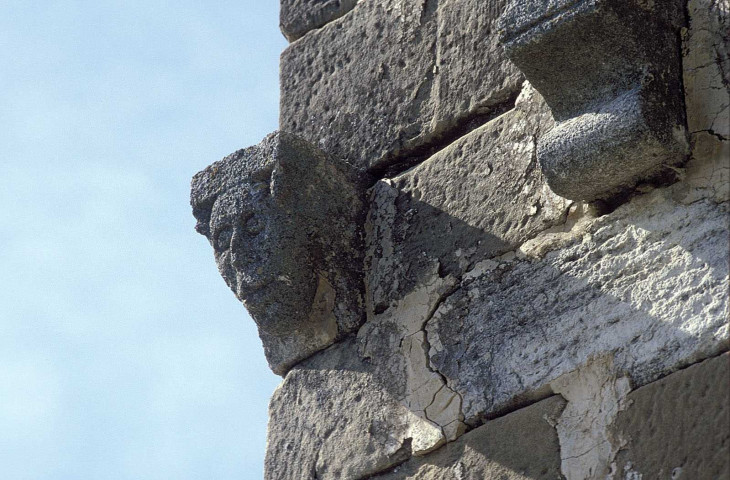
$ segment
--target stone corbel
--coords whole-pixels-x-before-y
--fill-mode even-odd
[[[312,145],[290,134],[276,132],[263,140],[259,145],[238,151],[195,175],[192,182],[191,202],[197,222],[196,230],[207,237],[213,247],[219,271],[238,299],[242,301],[257,324],[269,365],[275,373],[282,375],[295,364],[331,344],[360,325],[364,319],[363,292],[363,229],[365,214],[365,180],[342,162],[336,162]]]
[[[552,110],[557,126],[538,140],[538,157],[549,185],[557,193],[567,198],[586,201],[607,198],[666,171],[667,167],[684,162],[688,149],[681,77],[679,30],[684,22],[683,6],[681,0],[511,0],[499,22],[500,39],[508,56],[542,95]]]

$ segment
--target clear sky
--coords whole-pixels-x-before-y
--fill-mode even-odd
[[[286,44],[278,29],[278,2],[255,0],[184,1],[134,0],[5,0],[0,2],[0,435],[0,476],[3,480],[168,479],[258,479],[262,477],[268,397],[280,380],[269,371],[253,323],[218,274],[208,242],[195,232],[189,204],[189,180],[194,173],[231,152],[256,143],[276,128],[278,112],[278,56]]]

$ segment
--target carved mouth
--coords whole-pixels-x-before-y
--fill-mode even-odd
[[[237,295],[241,300],[256,293],[263,289],[267,286],[271,284],[273,280],[271,278],[261,277],[250,277],[252,276],[240,272],[236,272],[236,291]]]
[[[511,42],[531,31],[535,30],[534,34],[539,34],[550,29],[553,23],[561,23],[590,8],[595,2],[595,0],[573,0],[546,11],[540,15],[529,19],[522,23],[518,23],[511,28],[505,24],[502,42]]]

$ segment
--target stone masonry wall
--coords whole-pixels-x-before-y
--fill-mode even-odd
[[[277,353],[268,360],[283,380],[271,399],[265,474],[267,480],[340,479],[616,479],[730,479],[730,1],[692,0],[667,3],[640,0],[530,1],[488,0],[281,0],[281,29],[292,44],[281,54],[281,134],[211,166],[193,180],[193,202],[200,232],[210,237],[225,281],[255,315],[267,353],[275,331]],[[588,86],[561,90],[552,83],[552,68],[574,55],[581,54]],[[251,228],[252,213],[241,216],[227,192],[255,192],[267,200],[254,200],[253,215],[266,215],[266,227]],[[287,270],[273,270],[280,260],[253,258],[246,245],[279,245]],[[601,51],[600,29],[619,36],[631,53]],[[232,233],[216,233],[218,210],[236,218]],[[611,74],[592,78],[588,67],[603,68],[611,63]],[[251,238],[236,245],[236,221]],[[291,301],[277,318],[276,297]],[[297,168],[314,172],[284,181]],[[251,275],[272,278],[251,283]],[[294,198],[286,189],[305,192]],[[620,23],[627,31],[609,31]]]

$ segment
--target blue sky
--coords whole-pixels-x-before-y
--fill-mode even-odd
[[[0,477],[5,480],[45,479],[259,479],[262,475],[268,397],[280,380],[269,371],[253,323],[218,274],[206,239],[196,234],[189,204],[189,179],[194,173],[236,149],[257,143],[278,124],[278,56],[286,44],[278,29],[278,3],[247,0],[206,2],[166,1],[19,1],[0,1],[0,355]]]

